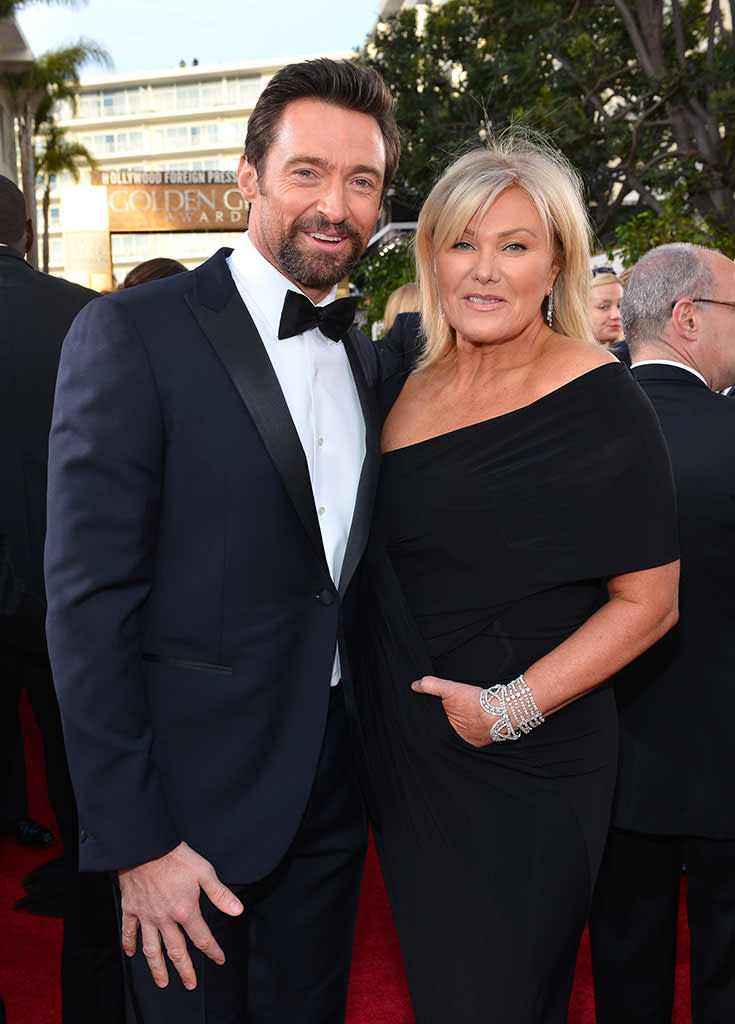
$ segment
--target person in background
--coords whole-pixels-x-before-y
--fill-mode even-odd
[[[156,257],[139,264],[128,272],[123,281],[120,289],[125,289],[156,280],[164,279],[186,271],[187,269],[183,264],[174,259],[162,257]]]
[[[386,304],[384,318],[384,336],[376,342],[381,364],[381,376],[387,377],[403,369],[409,370],[419,357],[424,341],[419,310],[420,302],[418,287],[414,282],[399,287],[392,292]]]
[[[396,317],[400,314],[419,311],[420,301],[418,287],[413,281],[397,287],[389,296],[385,306],[383,321],[383,326],[385,335],[393,327]]]
[[[735,1020],[735,780],[735,698],[732,679],[735,660],[735,592],[732,581],[735,554],[735,405],[717,392],[735,381],[735,265],[720,252],[688,244],[670,244],[651,250],[634,266],[623,297],[622,320],[632,359],[632,373],[657,412],[671,456],[676,487],[681,554],[680,620],[677,626],[616,678],[615,689],[620,719],[619,772],[610,834],[596,892],[590,928],[598,1024],[671,1024],[681,868],[686,864],[692,1018],[694,1024],[720,1024]],[[628,530],[632,522],[621,521],[618,528]]]
[[[593,333],[598,342],[606,346],[621,340],[623,336],[620,315],[620,305],[623,293],[623,287],[614,271],[609,267],[595,267],[592,271],[592,278],[589,302]]]
[[[0,375],[0,516],[17,579],[28,600],[44,608],[43,557],[46,516],[48,440],[55,383],[63,338],[73,318],[98,294],[76,284],[36,271],[24,259],[33,234],[22,193],[13,182],[0,176],[0,355],[3,371]],[[0,673],[2,677],[0,718],[11,723],[16,720],[19,692],[25,687],[39,727],[44,749],[49,796],[64,847],[64,856],[35,868],[23,881],[27,891],[15,905],[39,913],[63,915],[62,1008],[64,1021],[70,1024],[115,1024],[120,1018],[120,969],[115,957],[114,909],[105,877],[80,878],[77,859],[78,822],[64,746],[61,722],[43,632],[34,631],[38,641],[34,650],[19,649],[10,637],[0,644]],[[7,747],[0,746],[5,778],[16,742],[9,738]]]
[[[617,725],[613,693],[602,683],[665,632],[676,620],[677,549],[673,487],[665,445],[652,410],[624,367],[591,339],[587,302],[589,231],[579,178],[560,154],[542,142],[512,137],[459,158],[435,185],[419,216],[416,244],[426,348],[416,368],[387,381],[378,402],[384,411],[381,470],[373,529],[363,573],[359,613],[347,626],[360,645],[357,697],[375,806],[375,837],[399,935],[417,1024],[482,1024],[490,1019],[515,1024],[565,1024],[576,959],[606,834],[615,778]],[[630,522],[625,532],[609,530],[610,517]]]
[[[323,58],[284,66],[271,78],[250,115],[237,181],[249,208],[248,229],[234,250],[221,250],[196,270],[103,297],[78,316],[64,344],[52,427],[47,558],[48,636],[80,813],[82,867],[116,873],[132,1019],[151,1024],[220,1024],[224,1022],[338,1024],[344,1019],[354,926],[366,845],[366,819],[351,739],[347,651],[339,639],[348,590],[367,541],[379,454],[371,388],[378,373],[372,342],[353,327],[355,300],[333,300],[337,283],[351,272],[373,233],[401,148],[389,90],[375,69]]]

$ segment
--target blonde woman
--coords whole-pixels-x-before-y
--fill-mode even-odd
[[[611,267],[597,267],[592,269],[592,277],[590,293],[590,314],[594,336],[599,343],[606,346],[622,340],[623,336],[621,317],[621,304],[623,293],[623,285]]]
[[[678,562],[672,482],[665,447],[653,412],[623,365],[593,342],[589,326],[588,230],[578,177],[554,149],[522,139],[467,154],[450,167],[432,190],[419,218],[416,243],[426,345],[417,368],[388,382],[382,438],[383,457],[373,534],[363,580],[361,669],[356,692],[375,813],[376,840],[401,942],[417,1024],[565,1024],[575,961],[607,830],[616,766],[616,710],[606,679],[660,637],[676,621]],[[610,511],[627,529],[609,531]]]

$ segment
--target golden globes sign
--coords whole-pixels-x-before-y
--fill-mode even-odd
[[[139,171],[111,170],[92,172],[92,185],[107,186],[108,229],[112,232],[129,232],[221,231],[243,230],[247,225],[247,208],[237,186],[235,171]]]

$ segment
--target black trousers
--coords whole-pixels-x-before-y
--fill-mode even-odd
[[[273,873],[255,884],[229,885],[245,903],[245,913],[235,919],[221,913],[201,894],[202,913],[226,955],[226,964],[217,966],[188,944],[199,983],[193,993],[185,990],[174,968],[168,963],[169,983],[165,990],[155,987],[139,944],[134,958],[126,959],[126,1024],[341,1024],[344,1020],[355,921],[367,839],[366,817],[352,756],[341,686],[332,691],[326,731],[312,791],[302,822],[286,856]]]
[[[681,867],[686,864],[688,918],[690,934],[690,975],[693,1024],[724,1024],[735,1019],[735,841],[643,834],[612,828],[595,893],[590,921],[591,950],[598,1024],[671,1024]]]
[[[60,714],[48,661],[41,658],[35,659],[3,650],[0,654],[0,780],[6,781],[17,747],[17,709],[21,689],[26,689],[42,739],[49,797],[64,850],[63,856],[36,871],[43,878],[42,889],[53,897],[57,888],[63,895],[64,932],[61,974],[63,1024],[122,1024],[122,980],[117,948],[117,933],[113,901],[110,896],[108,879],[101,875],[79,875],[77,854],[78,832],[76,808],[66,758]]]
[[[63,843],[74,845],[77,840],[76,811],[66,758],[61,721],[49,664],[44,660],[27,658],[9,651],[0,651],[0,678],[2,694],[0,702],[0,779],[3,786],[7,785],[18,748],[18,703],[22,689],[26,689],[41,736],[44,752],[49,798]]]

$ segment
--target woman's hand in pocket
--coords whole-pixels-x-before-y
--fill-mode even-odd
[[[412,683],[412,688],[415,692],[439,697],[442,701],[443,709],[452,727],[463,740],[475,747],[484,747],[491,743],[490,730],[496,719],[483,710],[479,702],[480,687],[430,676],[426,676]]]

